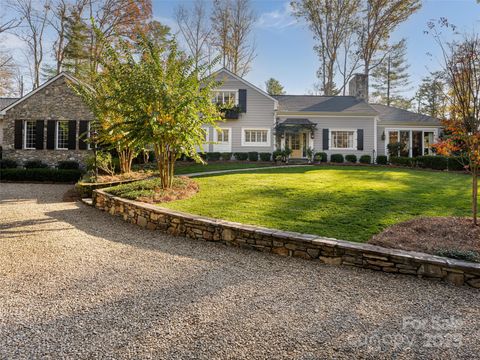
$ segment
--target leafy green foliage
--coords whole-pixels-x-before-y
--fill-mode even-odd
[[[117,196],[128,199],[135,200],[139,198],[153,198],[156,196],[161,196],[164,191],[161,186],[161,179],[157,178],[142,180],[119,185],[105,189],[105,191],[114,195]],[[185,189],[189,184],[192,180],[187,179],[179,177],[174,177],[172,189],[173,188],[177,190]]]
[[[438,156],[420,156],[416,158],[416,163],[418,167],[424,168],[428,168],[438,170],[446,170],[448,167],[448,160],[446,157],[437,155]]]
[[[48,164],[45,163],[40,160],[29,160],[25,162],[24,162],[23,166],[27,169],[35,169],[48,168]]]
[[[480,254],[477,252],[473,251],[449,249],[443,249],[436,252],[436,255],[455,259],[467,261],[472,262],[480,262]]]
[[[395,165],[411,167],[415,167],[416,163],[416,160],[413,158],[398,156],[391,156],[390,159],[390,164]]]
[[[355,163],[357,162],[357,158],[356,155],[352,154],[349,154],[345,156],[345,160],[350,163]]]
[[[0,159],[0,169],[18,168],[18,164],[16,160],[10,159]]]
[[[341,154],[332,154],[330,160],[331,162],[336,163],[343,163],[344,161],[344,156]]]
[[[263,152],[259,153],[260,160],[266,162],[271,161],[272,157],[272,153],[266,152]]]
[[[251,161],[256,161],[258,160],[258,156],[259,156],[258,152],[248,152],[248,160]]]
[[[385,155],[378,155],[376,161],[377,164],[382,165],[387,165],[388,163],[388,157]]]
[[[278,80],[273,78],[269,78],[265,83],[267,93],[271,95],[281,95],[285,94],[284,88]]]
[[[220,160],[221,154],[220,152],[208,152],[210,153],[206,153],[207,159],[209,161],[216,161]]]
[[[316,152],[314,156],[314,161],[321,162],[326,162],[328,161],[328,157],[327,153],[323,152]]]
[[[222,160],[227,161],[231,160],[233,154],[230,152],[222,152],[221,155]]]
[[[369,155],[362,155],[359,160],[360,163],[363,164],[371,164],[372,160],[371,156]]]
[[[248,153],[239,152],[235,152],[237,153],[234,153],[234,157],[237,159],[235,160],[244,161],[248,159]]]
[[[67,160],[63,161],[59,161],[57,165],[57,168],[61,170],[75,170],[79,169],[79,164],[77,161],[71,160]]]
[[[108,175],[115,175],[116,169],[113,158],[110,152],[104,151],[98,151],[96,155],[96,164],[97,168],[102,172]],[[95,164],[95,156],[92,155],[86,158],[86,164],[87,170],[91,171],[94,170]]]

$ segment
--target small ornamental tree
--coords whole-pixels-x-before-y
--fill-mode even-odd
[[[214,78],[205,76],[211,69],[212,65],[196,65],[194,60],[178,50],[175,41],[171,41],[163,47],[159,46],[144,37],[139,40],[137,47],[138,55],[124,53],[128,77],[122,78],[122,85],[118,88],[114,97],[122,99],[123,103],[119,105],[125,118],[125,130],[129,137],[139,143],[153,145],[162,188],[171,188],[173,183],[175,161],[184,155],[198,162],[204,162],[197,152],[205,142],[205,126],[216,126],[216,122],[221,120],[217,107],[212,100],[212,91],[220,85]]]
[[[478,209],[478,175],[480,168],[480,38],[476,34],[467,36],[460,42],[449,43],[445,45],[441,40],[439,33],[431,26],[436,40],[440,45],[443,52],[445,72],[451,95],[450,118],[444,121],[447,135],[435,145],[437,153],[447,155],[462,155],[466,160],[466,165],[472,174],[472,208],[473,224],[478,225],[477,215]]]

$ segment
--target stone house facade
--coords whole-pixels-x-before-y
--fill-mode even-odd
[[[38,88],[25,96],[15,101],[0,111],[0,125],[3,129],[2,152],[2,157],[17,160],[20,164],[30,160],[40,160],[51,166],[56,166],[59,161],[68,160],[75,160],[82,164],[91,152],[88,144],[84,140],[88,135],[90,123],[95,117],[80,97],[70,86],[68,82],[77,82],[75,78],[65,73],[61,73],[48,81]]]

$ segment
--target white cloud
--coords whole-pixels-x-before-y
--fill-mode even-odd
[[[292,13],[292,9],[289,0],[283,4],[282,8],[269,12],[261,14],[257,22],[256,26],[260,28],[266,28],[280,30],[296,25],[298,22],[295,18]]]

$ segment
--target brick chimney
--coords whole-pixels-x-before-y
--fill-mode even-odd
[[[355,74],[349,82],[349,95],[352,96],[368,101],[367,76],[363,74]]]

